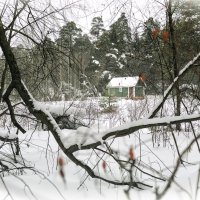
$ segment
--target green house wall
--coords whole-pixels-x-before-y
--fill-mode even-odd
[[[107,88],[107,96],[114,97],[126,97],[131,98],[135,97],[144,98],[145,93],[144,88],[143,86],[136,86],[132,88],[122,87],[124,88]],[[129,89],[129,94],[128,92]]]
[[[141,86],[136,86],[135,89],[135,97],[144,97],[144,88]]]
[[[124,87],[125,88],[108,88],[108,96],[115,97],[128,97],[128,88]]]

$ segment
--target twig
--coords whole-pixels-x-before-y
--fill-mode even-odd
[[[1,172],[0,174],[0,178],[8,194],[12,200],[14,200],[14,199],[11,194],[8,188],[3,179],[1,175]]]

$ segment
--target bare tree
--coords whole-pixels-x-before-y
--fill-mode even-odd
[[[42,28],[48,21],[52,15],[56,14],[58,11],[49,5],[44,9],[37,18],[34,14],[34,9],[29,1],[16,1],[13,13],[12,19],[9,23],[5,21],[3,10],[0,20],[0,44],[6,63],[5,71],[9,70],[9,72],[11,77],[9,85],[3,93],[3,100],[6,104],[7,108],[1,111],[0,116],[4,114],[9,110],[10,117],[13,124],[20,132],[16,132],[15,136],[11,139],[6,135],[0,138],[1,141],[8,142],[12,145],[12,141],[17,143],[18,134],[26,134],[26,128],[18,122],[11,99],[13,93],[15,90],[28,110],[34,117],[35,119],[45,125],[54,137],[59,147],[67,157],[79,167],[85,170],[90,177],[104,181],[110,184],[121,186],[127,186],[126,194],[129,196],[129,192],[131,188],[143,189],[147,187],[153,187],[148,182],[140,181],[137,175],[133,175],[133,169],[136,169],[142,173],[153,179],[161,180],[167,182],[166,187],[161,191],[157,191],[157,197],[161,198],[170,187],[171,183],[174,181],[176,173],[180,166],[183,162],[185,153],[195,144],[198,144],[200,136],[194,131],[194,138],[181,153],[177,145],[177,163],[169,177],[166,177],[155,169],[152,169],[150,165],[146,165],[146,170],[144,170],[143,163],[138,161],[134,156],[133,148],[130,148],[128,156],[121,156],[112,146],[112,140],[134,134],[141,129],[160,126],[169,126],[187,122],[191,123],[200,119],[200,114],[189,114],[182,116],[178,116],[158,118],[157,115],[167,99],[177,85],[178,81],[199,62],[200,57],[200,53],[185,65],[179,72],[175,73],[175,76],[172,82],[165,91],[161,100],[145,118],[117,127],[106,130],[96,129],[88,127],[82,126],[78,128],[73,127],[73,130],[68,130],[70,134],[66,136],[63,133],[52,113],[40,102],[35,99],[32,95],[24,82],[20,67],[14,54],[11,44],[11,40],[21,36],[22,38],[40,46],[41,45],[42,37],[44,37],[44,31]],[[98,173],[95,167],[98,163],[96,163],[92,166],[86,162],[77,157],[75,153],[81,151],[87,151],[89,152],[90,150],[94,151],[96,155],[106,155],[116,163],[126,176],[122,177],[122,179],[117,179],[103,176],[103,173]],[[0,162],[1,167],[5,170],[8,170],[6,165],[2,162]],[[23,19],[23,10],[27,19],[27,25]],[[103,168],[105,169],[108,164],[103,161]],[[103,160],[103,156],[99,156],[99,162]],[[4,83],[4,74],[2,78],[2,83]],[[12,154],[16,155],[17,151]],[[152,172],[156,172],[154,176]],[[69,129],[72,129],[69,124]]]

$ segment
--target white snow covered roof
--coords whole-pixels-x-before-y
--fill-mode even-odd
[[[108,84],[107,87],[132,87],[136,85],[138,81],[139,77],[137,76],[133,77],[122,77],[112,78]]]

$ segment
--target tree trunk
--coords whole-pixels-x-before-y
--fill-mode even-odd
[[[169,27],[171,46],[172,50],[173,72],[174,78],[178,76],[179,72],[178,66],[177,63],[177,53],[175,40],[174,31],[173,21],[172,14],[173,16],[172,9],[172,0],[169,0],[168,11]],[[179,82],[177,82],[175,89],[175,102],[176,100],[175,114],[176,116],[180,116],[181,112],[181,96],[179,86]],[[176,129],[180,131],[181,127],[180,124],[177,124],[176,127]]]

